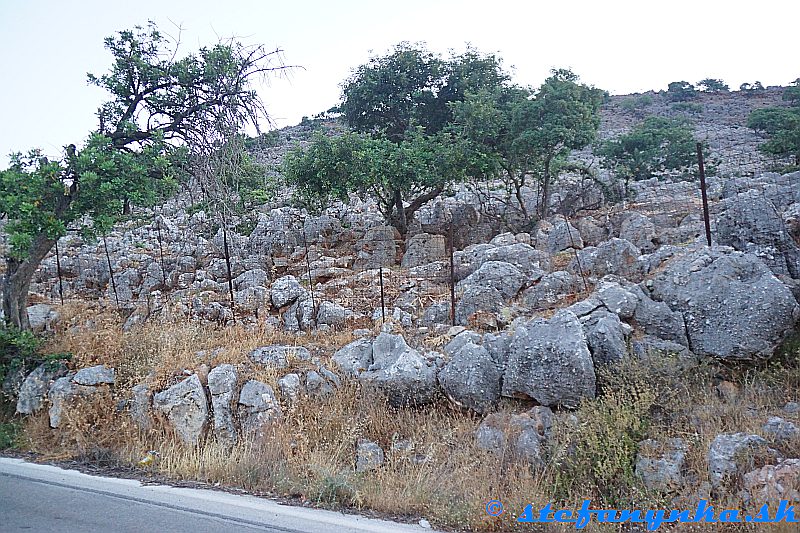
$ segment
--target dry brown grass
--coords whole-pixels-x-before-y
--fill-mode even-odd
[[[75,353],[74,366],[107,363],[119,369],[118,388],[75,403],[65,411],[62,428],[50,430],[45,412],[27,419],[24,434],[29,448],[47,459],[77,459],[100,464],[134,466],[148,450],[158,450],[161,458],[148,469],[174,479],[195,480],[280,496],[294,497],[324,507],[369,510],[392,516],[425,517],[438,527],[476,531],[532,531],[531,524],[518,524],[514,518],[531,502],[536,509],[551,501],[565,508],[577,508],[586,497],[599,507],[672,508],[678,505],[695,506],[707,479],[706,452],[711,441],[718,433],[743,431],[759,434],[767,416],[778,414],[799,424],[799,420],[779,411],[784,402],[799,399],[800,371],[790,356],[783,363],[753,370],[706,365],[681,375],[669,366],[654,368],[630,362],[600,376],[605,396],[576,410],[578,425],[568,424],[569,413],[561,413],[551,459],[542,469],[532,469],[476,448],[474,436],[480,418],[451,409],[444,401],[425,409],[393,409],[377,394],[350,382],[326,399],[304,399],[260,442],[241,442],[229,449],[209,437],[200,448],[181,445],[161,420],[149,432],[140,431],[116,405],[133,384],[146,380],[157,390],[204,362],[210,366],[225,362],[236,364],[243,380],[252,377],[274,384],[280,374],[248,364],[246,354],[255,347],[270,343],[302,344],[325,362],[335,349],[354,339],[349,331],[299,337],[265,329],[243,327],[213,328],[186,321],[145,326],[123,333],[115,313],[77,308],[63,310],[67,322],[47,348]],[[642,438],[661,438],[680,435],[689,443],[686,484],[680,494],[666,495],[645,492],[632,473],[636,442]],[[386,451],[386,464],[376,471],[355,473],[355,448],[360,437],[375,441]],[[483,509],[489,499],[502,500],[507,511],[501,518],[488,518]],[[722,377],[739,385],[739,395],[722,397],[715,388]],[[800,457],[800,442],[773,443],[784,457]],[[683,526],[681,530],[703,531],[754,530],[744,527]],[[711,501],[734,509],[743,506],[736,496],[724,496]],[[616,531],[620,529],[592,524],[586,531]],[[309,368],[307,362],[291,361],[289,370]],[[439,346],[445,339],[430,336],[428,346]],[[551,526],[542,531],[570,531],[573,527]],[[216,350],[205,358],[195,355],[200,350]],[[521,406],[506,402],[501,408],[519,410]],[[94,326],[81,328],[90,313]],[[392,447],[405,439],[411,445]],[[776,525],[775,531],[791,531]]]

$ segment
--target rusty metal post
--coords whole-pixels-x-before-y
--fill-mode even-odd
[[[712,242],[710,226],[710,219],[707,195],[705,175],[704,160],[702,147],[702,143],[698,142],[696,145],[699,169],[700,182],[704,219],[706,238],[708,246],[712,247]]]
[[[167,285],[166,276],[166,271],[165,266],[163,249],[162,240],[162,235],[161,230],[160,223],[157,218],[156,221],[157,235],[158,245],[159,243],[160,260],[162,271],[162,279],[165,290]]]
[[[379,276],[380,292],[381,306],[382,324],[385,324],[386,320],[385,311],[385,299],[384,286],[383,273],[382,264],[379,267]]]
[[[222,210],[223,224],[223,238],[224,252],[227,272],[229,295],[232,315],[234,324],[236,323],[235,308],[235,301],[232,280],[232,273],[228,240],[227,233],[227,222],[223,206]]]
[[[580,257],[573,238],[570,224],[568,219],[566,215],[562,210],[562,215],[565,222],[568,235],[569,235],[571,246],[573,250],[577,265],[582,278],[585,290],[588,292],[589,290],[588,282],[580,260]]]
[[[120,306],[114,275],[109,253],[106,235],[104,233],[103,238],[105,253],[110,276],[110,279],[115,299],[117,309],[119,312]]]
[[[454,248],[453,225],[451,220],[448,226],[448,244],[449,266],[449,281],[450,303],[450,313],[451,325],[456,326],[456,318],[455,309],[456,305],[455,292],[454,256]]]
[[[62,306],[64,305],[63,286],[61,265],[60,260],[60,255],[59,251],[58,240],[56,240],[55,245],[55,251],[57,266],[57,271],[59,286],[59,290],[60,302]]]

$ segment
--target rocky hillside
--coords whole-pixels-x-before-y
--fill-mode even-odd
[[[649,113],[689,116],[718,161],[718,174],[708,179],[713,247],[706,246],[698,185],[688,181],[655,179],[634,183],[635,201],[612,204],[592,185],[575,197],[576,182],[565,180],[554,195],[554,216],[522,231],[509,231],[494,218],[496,197],[465,187],[425,208],[405,240],[383,223],[373,204],[359,200],[312,217],[288,205],[271,206],[233,221],[226,258],[223,229],[182,194],[157,210],[144,212],[95,244],[70,235],[60,241],[60,284],[55,257],[45,261],[35,280],[32,321],[78,355],[70,367],[41,367],[19,384],[18,413],[40,417],[40,428],[60,432],[67,408],[76,401],[110,396],[121,401],[115,420],[130,420],[141,430],[191,446],[210,442],[227,449],[283,432],[288,456],[316,462],[327,447],[307,434],[331,422],[315,418],[305,427],[302,404],[339,412],[346,426],[331,433],[348,446],[331,460],[335,467],[376,475],[416,468],[467,472],[447,459],[482,452],[526,479],[543,479],[575,457],[591,464],[595,454],[619,453],[610,472],[570,470],[573,480],[592,480],[585,489],[608,503],[629,482],[663,498],[740,497],[739,504],[798,496],[787,487],[800,480],[798,413],[795,391],[772,386],[759,403],[733,382],[717,378],[722,369],[754,365],[773,356],[794,332],[800,313],[800,173],[780,175],[764,171],[768,162],[756,150],[759,139],[743,126],[750,109],[778,103],[780,91],[771,88],[761,95],[703,94],[694,108],[677,109],[661,95],[614,97],[604,110],[601,137],[613,136]],[[243,338],[172,348],[176,323],[197,332],[220,323]],[[281,131],[280,142],[259,152],[263,161],[278,161],[290,143],[306,142],[308,131],[304,128]],[[699,383],[685,394],[694,401],[714,384],[716,410],[703,413],[672,395],[694,379]],[[172,332],[138,364],[132,363],[132,339],[150,339],[158,326]],[[744,397],[754,401],[752,415],[709,422]],[[365,391],[375,391],[386,401],[379,427],[363,404]],[[91,314],[62,311],[54,302],[62,291],[66,299],[91,302]],[[110,330],[91,315],[118,309],[123,319]],[[619,384],[628,364],[646,376],[634,384]],[[581,488],[573,487],[550,498],[577,498]],[[565,203],[579,200],[594,209],[561,209]],[[354,411],[332,406],[337,397],[352,404]],[[602,408],[620,419],[598,423]],[[439,523],[453,525],[453,517],[440,509]],[[435,429],[417,417],[438,416]],[[435,513],[427,499],[417,512]],[[536,190],[528,189],[525,197],[535,206]],[[636,424],[650,419],[659,432]],[[622,436],[606,433],[618,422]],[[444,406],[460,414],[441,415]],[[614,478],[635,471],[636,478]],[[692,420],[703,423],[692,433]]]

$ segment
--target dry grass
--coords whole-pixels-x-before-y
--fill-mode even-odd
[[[659,369],[631,362],[599,375],[604,395],[596,401],[586,402],[573,413],[560,413],[550,459],[543,468],[533,469],[476,448],[474,434],[481,419],[452,409],[443,401],[426,409],[393,409],[378,395],[351,382],[324,399],[304,398],[267,437],[257,442],[241,442],[229,449],[208,437],[201,447],[182,446],[161,420],[149,432],[140,431],[117,405],[133,384],[146,380],[157,391],[203,363],[211,366],[224,362],[236,364],[243,379],[256,378],[274,385],[280,374],[249,365],[245,354],[255,347],[272,343],[303,344],[325,363],[334,350],[352,340],[349,331],[299,337],[270,330],[238,326],[218,329],[188,322],[147,325],[123,334],[115,314],[77,307],[63,310],[65,325],[47,348],[75,353],[74,366],[103,363],[115,366],[120,373],[117,387],[89,400],[79,400],[66,410],[61,429],[50,430],[45,412],[28,419],[23,432],[29,448],[50,459],[78,459],[100,464],[134,466],[148,450],[158,450],[161,458],[148,469],[174,479],[193,480],[304,500],[323,507],[369,510],[392,516],[425,517],[438,527],[476,531],[532,531],[531,524],[518,524],[515,518],[529,502],[537,509],[549,503],[575,509],[588,497],[598,507],[669,508],[696,505],[707,478],[706,451],[717,433],[745,431],[758,434],[767,417],[776,414],[800,423],[779,409],[787,401],[799,399],[800,375],[794,349],[780,363],[753,370],[705,365],[682,375],[667,365]],[[680,436],[689,443],[686,484],[678,495],[647,493],[632,473],[638,440]],[[376,471],[355,473],[355,448],[360,437],[375,441],[386,451],[386,464]],[[483,508],[489,499],[501,500],[508,511],[500,518],[487,517]],[[784,457],[800,457],[800,442],[773,443]],[[717,386],[722,377],[738,385],[738,394],[719,395]],[[740,509],[738,496],[718,496],[712,503]],[[309,368],[307,362],[292,360],[290,370]],[[618,531],[611,527],[592,524],[587,531]],[[573,527],[551,525],[542,531],[570,531]],[[702,526],[692,531],[721,531],[725,528]],[[500,409],[521,409],[520,404],[506,403]],[[431,337],[428,346],[437,346],[445,340]],[[92,314],[93,327],[85,327],[87,312]],[[727,530],[756,530],[732,526]],[[574,413],[577,423],[568,422]]]

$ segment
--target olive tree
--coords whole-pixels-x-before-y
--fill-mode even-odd
[[[187,148],[200,140],[219,122],[256,125],[266,117],[265,107],[254,90],[253,81],[283,68],[280,49],[269,51],[260,46],[247,47],[234,40],[220,42],[183,57],[178,56],[178,42],[166,36],[151,22],[147,27],[137,27],[107,38],[104,43],[114,59],[110,71],[102,76],[88,75],[89,82],[107,90],[111,98],[98,109],[99,127],[83,146],[70,145],[59,159],[48,159],[39,151],[12,155],[10,167],[0,173],[0,215],[8,219],[6,230],[9,240],[3,284],[3,312],[7,324],[22,329],[28,328],[27,304],[28,292],[33,274],[59,238],[72,226],[78,226],[91,235],[103,232],[133,204],[151,205],[170,191],[180,173]]]

